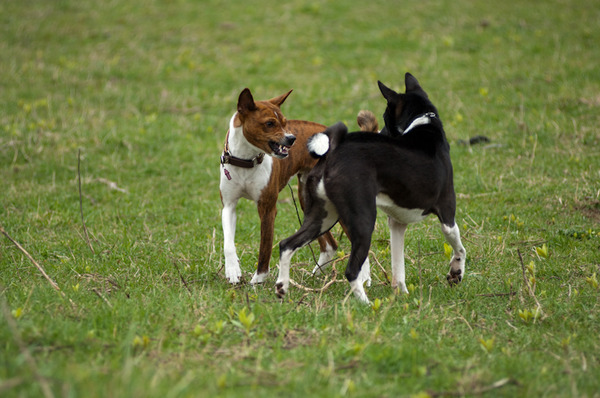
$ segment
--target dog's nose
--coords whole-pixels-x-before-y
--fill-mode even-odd
[[[284,145],[288,146],[292,146],[294,143],[296,139],[297,138],[293,135],[289,134],[284,137]]]

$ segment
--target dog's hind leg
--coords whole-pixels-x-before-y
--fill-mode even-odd
[[[320,204],[316,204],[306,212],[304,221],[301,227],[295,234],[280,242],[279,246],[280,252],[279,275],[276,284],[276,292],[277,296],[282,297],[288,292],[290,278],[289,271],[292,255],[299,249],[307,245],[321,235],[333,227],[337,221],[338,217],[334,207],[320,199]]]
[[[368,304],[370,303],[363,286],[365,281],[369,280],[370,269],[365,269],[362,267],[370,268],[370,264],[368,260],[368,254],[370,246],[370,236],[365,237],[363,236],[352,243],[352,249],[345,274],[351,285],[351,290],[358,299],[362,302]]]
[[[330,236],[336,246],[335,245],[335,249],[331,250],[329,249],[333,246],[327,246],[326,252],[321,245],[321,254],[319,258],[318,265],[315,266],[312,272],[313,275],[319,275],[332,263],[335,256],[337,247],[337,243],[329,231],[319,238],[319,242],[321,243],[323,238],[325,238],[325,242],[329,243],[328,236]],[[369,257],[367,257],[361,268],[361,271],[359,275],[359,279],[365,283],[367,287],[370,287],[372,282],[371,278]],[[346,229],[343,224],[340,224],[347,237],[348,233]]]
[[[315,239],[321,234],[321,223],[317,220],[313,221],[305,219],[305,221],[300,229],[295,234],[280,242],[280,251],[279,274],[276,284],[276,293],[278,297],[282,298],[287,292],[289,288],[289,282],[290,280],[289,271],[292,255],[299,249],[307,245]],[[334,223],[329,226],[330,229]]]
[[[390,232],[391,260],[392,266],[392,287],[395,291],[397,289],[404,293],[408,293],[405,281],[405,270],[404,247],[404,237],[407,225],[399,222],[390,217],[389,216],[388,221]]]
[[[374,228],[377,214],[374,202],[372,206],[363,206],[360,212],[351,211],[352,206],[346,208],[345,214],[351,215],[349,217],[345,217],[344,222],[347,227],[352,246],[351,252],[345,274],[350,284],[355,296],[362,302],[368,304],[370,302],[364,290],[363,284],[367,278],[364,274],[370,271],[361,269],[367,261],[371,242],[371,238]]]
[[[371,278],[370,265],[369,257],[367,256],[364,262],[361,267],[361,270],[357,279],[368,287],[370,287],[372,282]]]
[[[224,204],[222,211],[222,223],[224,242],[225,268],[225,275],[229,282],[233,284],[238,283],[242,274],[241,271],[238,257],[236,253],[235,244],[236,218],[236,207],[237,201],[231,201]]]
[[[455,285],[462,281],[464,276],[466,259],[466,251],[461,241],[459,228],[456,223],[448,224],[442,223],[441,228],[447,241],[453,249],[453,255],[450,264],[450,269],[447,275],[447,279],[450,285]]]
[[[335,257],[338,245],[332,234],[329,231],[318,237],[320,253],[317,263],[312,271],[313,275],[318,275],[328,266]],[[298,175],[298,195],[300,204],[303,211],[305,210],[304,189],[304,175]]]

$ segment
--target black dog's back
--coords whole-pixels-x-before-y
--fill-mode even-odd
[[[359,132],[343,135],[344,139],[320,161],[324,165],[315,170],[316,174],[323,173],[325,188],[329,197],[345,198],[351,195],[372,196],[381,193],[393,198],[397,206],[408,209],[424,209],[424,215],[433,213],[444,220],[446,216],[437,205],[440,198],[446,200],[448,195],[453,194],[452,169],[446,140],[439,132],[429,126],[422,126],[413,134],[409,133],[399,139],[386,136]],[[355,183],[348,183],[350,178]]]

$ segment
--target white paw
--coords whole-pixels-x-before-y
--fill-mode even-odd
[[[461,282],[464,276],[465,266],[464,256],[463,258],[453,258],[450,264],[450,269],[446,277],[449,284],[453,286]]]
[[[408,290],[404,281],[395,281],[393,278],[391,285],[394,292],[400,292],[405,294],[409,294]]]
[[[233,261],[226,261],[225,271],[225,275],[227,279],[231,284],[235,284],[239,283],[242,273],[239,265],[239,261],[237,259]]]
[[[323,267],[319,266],[321,265],[317,265],[313,268],[312,273],[312,275],[315,276],[321,275],[323,272]]]
[[[401,293],[405,294],[409,294],[409,292],[405,284],[406,283],[402,283],[398,285],[397,288]]]
[[[358,279],[357,280],[350,282],[351,287],[351,291],[353,292],[356,298],[360,301],[365,304],[370,304],[370,301],[367,296],[365,292],[363,287],[362,282],[359,282]]]
[[[313,276],[319,275],[324,272],[327,268],[331,266],[331,261],[336,257],[336,252],[331,246],[327,245],[327,249],[325,251],[321,252],[317,263],[312,272]]]
[[[289,282],[285,281],[287,282],[280,281],[278,280],[276,284],[276,288],[275,290],[276,294],[279,298],[283,298],[287,292],[289,287]]]
[[[260,284],[264,283],[267,278],[268,274],[268,272],[266,273],[261,274],[255,273],[253,276],[250,282],[251,285]]]

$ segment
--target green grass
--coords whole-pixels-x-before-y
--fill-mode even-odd
[[[0,2],[0,225],[35,258],[66,295],[57,294],[24,254],[0,234],[0,396],[41,396],[47,387],[54,396],[77,397],[284,396],[600,396],[600,298],[597,280],[600,273],[600,49],[597,45],[600,10],[593,1],[416,2],[356,1],[290,2],[150,1],[70,1],[9,0]],[[381,214],[372,242],[373,286],[366,293],[381,304],[376,310],[348,298],[348,283],[336,283],[319,294],[293,287],[283,302],[274,297],[277,249],[271,262],[272,274],[265,286],[229,286],[223,273],[218,164],[226,128],[240,91],[246,86],[261,100],[295,89],[282,108],[287,117],[331,124],[341,120],[356,128],[355,115],[363,107],[381,116],[385,105],[376,85],[378,79],[399,91],[406,71],[415,74],[438,107],[451,145],[458,199],[457,218],[469,256],[464,284],[451,290],[446,284],[447,261],[437,221],[432,218],[409,228],[406,247],[409,296],[394,296],[376,259],[390,273],[387,225]],[[245,279],[249,281],[257,259],[259,229],[255,206],[246,200],[238,206],[237,244]],[[282,191],[278,208],[276,243],[299,227],[289,191]],[[311,256],[306,249],[295,256],[291,278],[317,290],[335,275],[310,278]],[[94,253],[85,241],[79,206],[78,155],[80,150],[83,211]],[[458,142],[480,134],[490,137],[492,146],[462,147]],[[340,252],[350,252],[347,238],[340,237]],[[534,250],[546,244],[549,255],[541,258]],[[526,287],[525,279],[535,283],[533,295]]]

